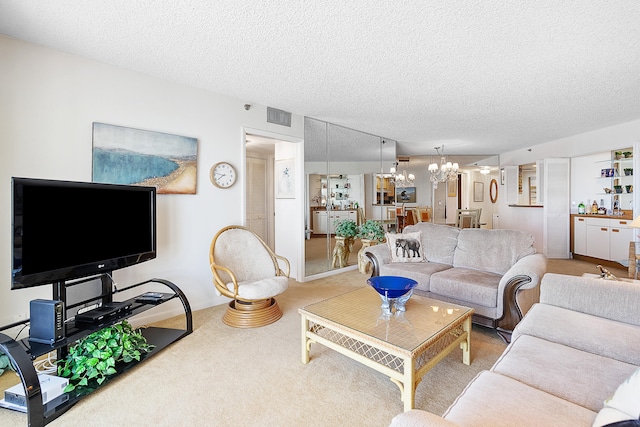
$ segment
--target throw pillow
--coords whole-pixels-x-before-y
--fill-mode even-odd
[[[387,233],[386,236],[388,246],[391,253],[391,258],[392,262],[424,262],[423,253],[421,245],[421,232],[412,232],[414,233],[396,234]]]
[[[613,396],[605,401],[603,409],[597,415],[593,425],[595,427],[605,426],[613,423],[628,420],[638,420],[640,416],[640,367],[619,386]]]

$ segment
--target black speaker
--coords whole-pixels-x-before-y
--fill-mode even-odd
[[[59,341],[65,337],[64,328],[64,307],[62,301],[54,300],[49,300],[38,299],[30,301],[30,335],[29,340],[39,343],[52,344]]]

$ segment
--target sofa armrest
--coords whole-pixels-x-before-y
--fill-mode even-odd
[[[503,276],[499,284],[498,294],[503,296],[502,300],[498,300],[498,313],[500,316],[497,330],[503,332],[501,335],[508,343],[510,334],[518,323],[534,303],[538,302],[539,298],[539,285],[546,271],[547,265],[547,259],[545,255],[537,253],[523,257],[510,268]]]
[[[391,263],[391,256],[390,252],[386,243],[381,243],[381,244],[370,246],[365,250],[365,255],[371,262],[373,267],[371,277],[375,277],[380,275],[380,265]]]
[[[422,410],[413,409],[413,410],[399,414],[393,418],[389,427],[454,427],[458,425],[432,413]]]
[[[540,302],[559,307],[617,321],[640,326],[640,315],[638,311],[640,304],[640,286],[636,283],[631,283],[623,281],[614,281],[597,278],[562,275],[562,274],[547,273],[542,280]]]

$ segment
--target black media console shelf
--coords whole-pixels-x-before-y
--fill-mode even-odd
[[[174,342],[190,334],[193,329],[191,308],[183,292],[172,282],[162,279],[153,279],[132,285],[112,292],[111,274],[105,274],[98,277],[102,282],[102,293],[70,306],[65,306],[65,312],[92,302],[99,302],[105,304],[114,302],[113,296],[121,292],[147,284],[156,283],[168,287],[172,293],[164,293],[165,297],[157,301],[151,302],[136,301],[137,297],[118,302],[128,302],[129,309],[107,318],[97,324],[77,323],[72,320],[65,323],[65,338],[51,345],[30,342],[28,337],[17,341],[0,332],[0,350],[9,357],[21,379],[27,399],[27,417],[29,426],[44,426],[68,410],[81,399],[97,389],[103,387],[112,379],[124,373],[137,364],[143,362]],[[33,363],[35,359],[52,351],[57,351],[59,360],[66,356],[69,347],[78,340],[94,332],[172,300],[178,298],[184,307],[186,329],[177,329],[154,327],[143,328],[142,332],[149,343],[155,346],[151,352],[143,355],[140,362],[133,362],[117,367],[118,373],[113,375],[101,385],[93,389],[79,387],[43,405],[39,381]],[[94,277],[90,279],[69,284],[61,283],[54,284],[54,298],[66,302],[66,289],[98,278]],[[29,320],[1,327],[0,331],[28,323]]]

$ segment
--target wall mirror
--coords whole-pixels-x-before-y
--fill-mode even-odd
[[[491,202],[495,204],[497,202],[498,194],[498,187],[497,180],[492,178],[490,184],[489,189],[489,193]]]
[[[389,171],[396,159],[396,142],[391,140],[311,118],[305,117],[305,153],[306,201],[305,216],[306,233],[305,246],[305,277],[327,272],[342,267],[333,262],[334,236],[336,222],[345,219],[352,219],[358,223],[358,210],[365,219],[384,219],[387,207],[380,204],[380,200],[386,200],[389,196],[389,175],[387,175],[386,188],[384,171]],[[356,239],[348,260],[348,266],[357,265],[357,253],[361,245],[360,240]],[[378,187],[375,178],[381,178]]]

